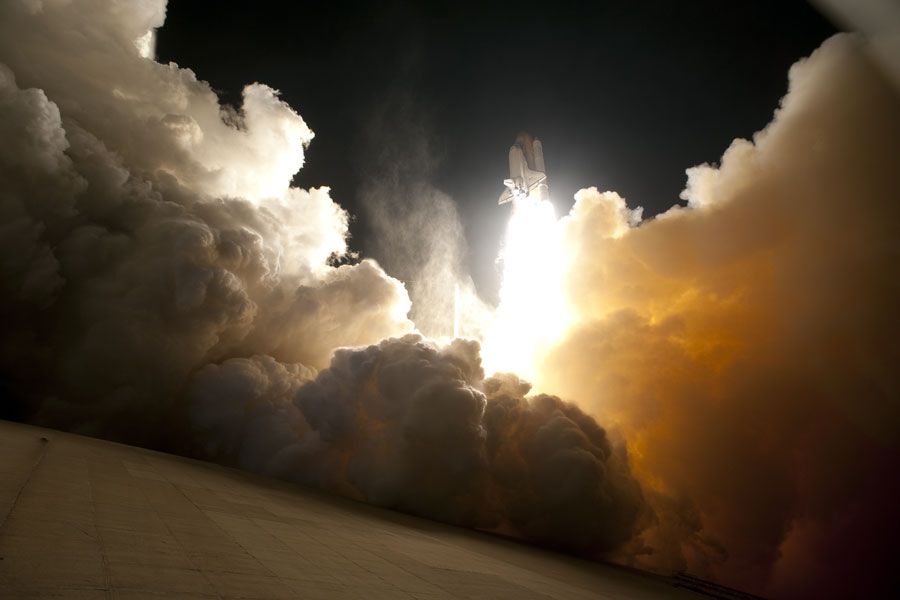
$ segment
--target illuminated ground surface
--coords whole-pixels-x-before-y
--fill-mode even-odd
[[[318,494],[294,486],[203,463],[88,438],[0,421],[0,597],[133,598],[477,598],[481,599],[698,598],[663,581],[616,568],[568,558],[490,537]]]

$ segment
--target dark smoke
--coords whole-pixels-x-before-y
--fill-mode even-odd
[[[240,460],[243,466],[326,488],[365,501],[461,525],[497,531],[573,551],[605,556],[631,539],[648,517],[639,485],[631,475],[624,447],[613,443],[598,423],[571,404],[549,395],[526,396],[531,386],[510,374],[483,379],[477,342],[457,340],[442,348],[416,335],[387,339],[366,348],[337,350],[330,366],[306,385],[298,385],[299,376],[265,357],[206,367],[194,379],[192,402],[195,423],[204,427],[210,458]]]
[[[222,107],[208,85],[186,70],[152,61],[147,34],[163,22],[164,1],[128,5],[86,0],[72,3],[9,2],[0,6],[0,287],[0,373],[6,393],[2,414],[34,423],[202,457],[323,488],[366,501],[466,526],[479,527],[591,554],[609,553],[632,538],[646,509],[622,445],[612,444],[598,425],[574,406],[547,396],[526,398],[527,386],[510,378],[484,380],[477,342],[458,340],[440,346],[410,333],[406,288],[370,260],[334,267],[347,252],[348,215],[321,189],[303,190],[289,187],[313,134],[300,117],[263,84],[247,86],[241,107]],[[419,208],[401,211],[413,226],[425,211],[451,225],[425,239],[399,240],[399,262],[410,247],[426,247],[424,262],[414,264],[423,296],[451,298],[462,246],[452,203],[429,188],[400,188],[385,203]],[[443,287],[425,289],[430,270]],[[424,193],[413,203],[395,194]]]

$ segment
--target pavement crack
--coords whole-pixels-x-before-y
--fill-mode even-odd
[[[9,518],[15,509],[24,490],[30,482],[33,475],[39,467],[44,459],[49,449],[51,440],[43,436],[40,437],[40,450],[27,475],[24,479],[10,505],[8,510],[0,522],[0,533],[4,529]]]

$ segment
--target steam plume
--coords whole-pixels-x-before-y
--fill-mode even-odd
[[[442,149],[435,143],[427,113],[406,94],[394,90],[380,104],[367,123],[362,164],[366,165],[360,192],[373,253],[380,257],[388,271],[407,283],[412,303],[410,317],[420,332],[436,338],[450,336],[454,330],[454,308],[461,312],[462,335],[479,337],[491,313],[478,296],[472,280],[465,269],[467,244],[454,200],[433,183],[441,158]]]
[[[900,417],[898,365],[900,199],[900,102],[882,74],[866,59],[855,37],[837,36],[790,70],[790,88],[771,124],[749,141],[736,139],[717,166],[704,165],[688,170],[687,205],[633,227],[624,201],[615,193],[582,190],[563,226],[569,256],[567,290],[577,325],[544,359],[538,384],[575,401],[626,437],[636,470],[661,521],[642,537],[656,551],[637,560],[639,564],[699,572],[743,588],[786,597],[859,597],[884,593],[899,524],[894,512]]]
[[[353,266],[328,267],[328,257],[346,253],[347,215],[329,196],[327,188],[304,190],[288,187],[313,134],[299,116],[279,99],[276,91],[258,83],[246,86],[241,109],[222,108],[208,85],[174,64],[161,65],[143,56],[134,41],[162,23],[164,2],[145,2],[127,6],[101,1],[77,3],[5,3],[0,12],[0,96],[3,106],[2,197],[3,366],[17,403],[4,411],[58,427],[153,444],[163,422],[184,411],[178,399],[190,373],[206,364],[261,354],[300,370],[325,367],[335,346],[364,344],[412,329],[405,316],[410,305],[403,286],[369,260]]]

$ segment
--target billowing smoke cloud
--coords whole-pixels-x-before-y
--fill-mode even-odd
[[[630,473],[629,459],[622,444],[612,442],[606,432],[577,406],[545,394],[525,397],[531,386],[512,375],[497,375],[484,382],[489,401],[485,413],[491,474],[494,481],[491,495],[501,516],[516,531],[531,539],[560,548],[603,553],[608,556],[643,528],[649,515],[645,506],[641,489]]]
[[[162,24],[164,2],[97,2],[6,3],[0,10],[0,132],[0,210],[3,216],[0,370],[9,393],[3,414],[41,424],[184,452],[329,489],[355,498],[459,524],[483,528],[593,555],[610,555],[635,537],[649,515],[624,448],[578,408],[552,396],[526,397],[530,387],[509,374],[485,380],[477,342],[458,340],[439,345],[412,333],[406,288],[371,261],[333,267],[347,251],[348,216],[323,189],[301,190],[288,186],[313,135],[302,119],[263,84],[248,85],[241,108],[220,107],[215,94],[189,71],[150,60],[152,29]],[[463,246],[452,202],[426,186],[410,190],[398,183],[395,193],[414,193],[415,203],[400,195],[373,206],[389,218],[399,210],[418,237],[398,241],[392,256],[414,269],[413,287],[425,302],[441,293],[452,301]],[[417,220],[426,215],[446,228],[425,230]],[[449,289],[439,290],[423,278],[432,276]],[[435,325],[437,317],[423,312],[423,323]]]
[[[897,308],[900,304],[900,168],[900,101],[852,36],[833,38],[790,71],[790,88],[771,124],[751,141],[736,139],[717,166],[705,165],[688,170],[687,205],[633,227],[630,212],[616,193],[582,190],[563,225],[570,260],[567,289],[577,325],[543,361],[539,386],[574,400],[626,437],[636,471],[659,520],[642,538],[653,552],[639,557],[636,564],[667,569],[688,569],[744,588],[784,597],[876,597],[891,589],[898,529],[896,475],[900,466],[900,350]]]
[[[263,84],[246,86],[241,109],[222,108],[208,85],[174,64],[161,65],[141,55],[134,41],[161,24],[165,2],[119,3],[101,2],[4,3],[0,13],[0,94],[3,147],[0,151],[0,210],[2,214],[2,365],[13,399],[3,412],[50,425],[151,444],[185,408],[178,400],[190,374],[203,365],[240,357],[268,356],[295,372],[325,367],[335,346],[364,344],[411,330],[404,287],[370,261],[336,268],[328,266],[330,256],[346,254],[347,214],[330,199],[327,188],[304,190],[288,187],[292,175],[303,163],[303,149],[314,136],[302,119]]]
[[[203,368],[194,378],[190,395],[193,414],[212,457],[231,457],[247,468],[326,488],[362,500],[453,523],[500,532],[568,550],[607,556],[632,539],[649,517],[640,487],[632,476],[623,445],[613,443],[601,427],[577,407],[550,395],[527,396],[530,385],[509,374],[484,379],[477,342],[456,340],[442,348],[414,334],[362,348],[337,350],[330,366],[305,385],[297,383],[309,377],[266,358],[236,359]]]

